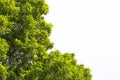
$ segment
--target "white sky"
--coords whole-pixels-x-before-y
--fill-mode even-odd
[[[78,63],[82,63],[84,64],[92,70],[93,78],[93,80],[120,80],[120,0],[46,0],[49,5],[50,9],[50,11],[46,18],[48,22],[50,22],[54,25],[51,37],[51,39],[55,44],[55,48],[60,50],[62,52],[75,52]]]

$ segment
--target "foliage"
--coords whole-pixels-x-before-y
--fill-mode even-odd
[[[61,54],[61,52],[57,50],[49,53],[47,53],[48,50],[53,48],[53,44],[50,40],[49,37],[51,33],[52,25],[51,23],[47,23],[44,18],[45,15],[49,12],[48,8],[49,8],[45,1],[43,0],[0,0],[0,80],[91,80],[91,76],[90,71],[89,69],[84,67],[84,65],[77,65],[76,61],[74,58],[74,54],[64,53],[66,54]]]
[[[84,65],[80,64],[82,65],[77,65],[77,62],[75,58],[74,57],[74,53],[67,53],[61,54],[61,52],[57,50],[56,51],[52,51],[48,56],[48,60],[47,58],[45,66],[45,70],[44,74],[45,72],[45,78],[43,79],[48,80],[91,80],[91,76],[89,68],[85,68]]]
[[[7,73],[8,75],[7,71],[7,67],[3,66],[0,62],[0,80],[3,80],[7,78]]]

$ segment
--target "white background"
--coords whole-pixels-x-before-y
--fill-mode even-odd
[[[54,48],[57,49],[58,49],[62,52],[74,52],[76,55],[76,60],[77,58],[79,64],[83,63],[84,64],[92,70],[93,80],[120,80],[120,0],[46,0],[49,6],[50,10],[49,14],[46,16],[46,20],[54,25],[53,30],[51,36],[51,42],[52,40],[55,44]]]

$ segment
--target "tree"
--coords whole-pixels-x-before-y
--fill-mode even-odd
[[[90,68],[89,70],[89,68],[85,68],[83,64],[79,65],[77,65],[77,62],[75,58],[73,57],[75,56],[74,53],[67,53],[61,54],[61,52],[57,50],[55,51],[49,52],[51,53],[47,56],[49,56],[46,62],[45,67],[45,72],[43,72],[47,74],[45,74],[45,78],[43,79],[47,80],[51,80],[49,79],[56,80],[91,80]]]
[[[50,40],[49,37],[51,33],[52,25],[51,23],[47,23],[44,18],[45,15],[49,12],[48,9],[49,8],[45,1],[46,0],[0,0],[0,79],[3,80],[91,80],[91,74],[89,69],[84,67],[84,65],[77,65],[76,61],[74,58],[74,54],[64,53],[66,54],[61,54],[58,50],[47,53],[48,50],[53,48],[53,44]]]

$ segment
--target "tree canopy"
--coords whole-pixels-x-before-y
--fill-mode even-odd
[[[83,64],[79,65],[78,65],[76,60],[74,57],[74,53],[66,53],[62,54],[59,50],[52,51],[49,53],[47,52],[48,50],[53,48],[53,42],[51,42],[49,38],[52,30],[52,24],[45,21],[44,16],[48,14],[49,10],[49,8],[45,0],[0,0],[0,80],[91,80],[91,73],[89,68],[85,68]]]

